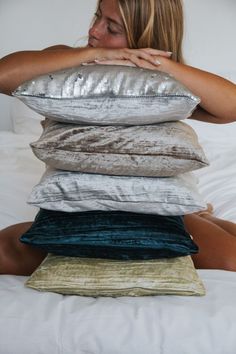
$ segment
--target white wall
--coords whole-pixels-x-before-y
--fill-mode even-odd
[[[14,51],[29,49],[39,49],[56,44],[62,44],[74,45],[79,38],[87,34],[88,27],[95,8],[96,0],[0,0],[0,57]],[[186,16],[186,30],[184,44],[184,49],[185,59],[189,64],[227,77],[236,80],[236,48],[235,44],[236,28],[236,0],[184,0]],[[11,98],[0,95],[0,130],[7,129],[11,129],[11,123],[9,109]],[[76,45],[83,45],[83,40]]]
[[[96,0],[0,0],[0,58],[12,52],[20,50],[33,50],[42,49],[49,46],[57,44],[66,44],[71,46],[75,45],[84,45],[85,42],[82,40],[76,43],[79,38],[86,36],[89,25],[95,9]],[[11,123],[9,107],[13,98],[0,95],[0,130],[11,129]]]
[[[236,0],[183,0],[185,5],[185,20],[186,26],[184,47],[185,57],[187,61],[192,65],[219,74],[225,74],[229,76],[233,75],[232,79],[236,80],[236,39]]]

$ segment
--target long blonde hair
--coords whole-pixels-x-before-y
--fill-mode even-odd
[[[118,2],[125,28],[128,42],[130,48],[152,48],[164,50],[172,52],[172,59],[179,62],[183,62],[182,49],[182,44],[184,27],[183,12],[183,8],[181,0],[117,0]]]
[[[134,49],[139,48],[153,48],[166,51],[172,51],[172,59],[179,62],[183,62],[182,45],[184,26],[183,11],[182,0],[117,0],[125,28],[127,38],[129,47]]]

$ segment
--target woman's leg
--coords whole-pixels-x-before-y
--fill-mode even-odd
[[[32,222],[26,222],[24,223],[16,224],[8,227],[0,231],[0,274],[24,275],[26,276],[31,275],[34,270],[36,269],[46,256],[47,254],[46,252],[22,243],[19,240],[22,234],[28,230],[32,224]]]
[[[213,223],[217,225],[232,235],[236,237],[236,224],[232,222],[218,218],[207,212],[203,212],[200,216]]]
[[[199,253],[192,256],[196,268],[221,269],[233,271],[236,271],[236,235],[230,232],[235,231],[236,225],[229,222],[212,217],[205,217],[194,214],[185,215],[184,222],[187,230],[192,236],[195,242],[199,247]]]

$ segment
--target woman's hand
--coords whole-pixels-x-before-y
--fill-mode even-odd
[[[83,65],[90,65],[94,64],[107,65],[121,65],[126,66],[137,67],[154,70],[158,70],[158,66],[161,64],[156,64],[154,65],[145,60],[141,59],[139,61],[139,65],[135,65],[134,63],[129,60],[124,60],[124,59],[122,60],[96,60],[92,63],[87,63],[89,64],[84,63]]]
[[[95,48],[95,58],[90,62],[94,63],[112,65],[123,65],[134,66],[156,70],[160,64],[160,57],[170,58],[172,53],[154,49],[149,48],[137,49],[131,49],[125,48],[121,49],[117,49]]]

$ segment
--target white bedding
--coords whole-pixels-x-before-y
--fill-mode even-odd
[[[1,276],[0,297],[0,354],[7,354],[168,354],[235,354],[236,350],[235,322],[236,314],[235,298],[236,292],[236,275],[232,272],[204,270],[199,272],[206,286],[207,296],[203,297],[189,297],[163,296],[132,298],[128,297],[116,298],[91,298],[72,296],[66,296],[50,293],[40,293],[24,287],[25,277]]]
[[[236,273],[216,270],[200,270],[199,273],[206,287],[207,295],[203,297],[188,297],[164,296],[133,298],[91,298],[61,295],[50,293],[40,293],[24,286],[25,277],[9,276],[0,276],[0,354],[133,354],[236,354],[236,348]],[[37,211],[26,204],[26,200],[34,184],[36,184],[44,171],[44,165],[35,158],[28,146],[29,142],[36,139],[36,135],[17,134],[10,132],[0,132],[0,228],[22,221],[32,220]],[[198,134],[207,155],[211,162],[211,166],[198,171],[200,190],[206,200],[213,203],[216,215],[236,222],[236,161],[235,157],[236,145],[236,123],[228,125],[212,125],[200,122],[188,121]]]

